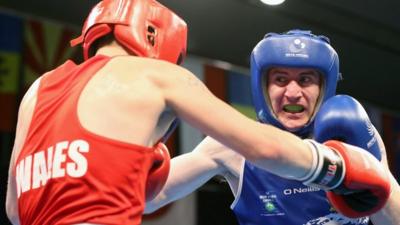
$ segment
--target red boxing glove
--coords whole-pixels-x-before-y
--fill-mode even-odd
[[[321,145],[312,141],[309,142],[315,146],[314,151],[317,161],[314,163],[312,171],[307,177],[304,183],[308,185],[315,186],[327,191],[327,198],[335,209],[342,214],[351,218],[357,218],[367,216],[372,214],[383,208],[390,195],[391,191],[390,177],[377,159],[370,153],[358,147],[344,144],[342,142],[330,140]]]
[[[155,148],[153,154],[153,164],[149,171],[147,179],[146,188],[146,202],[154,199],[158,194],[161,190],[165,184],[168,177],[169,172],[170,168],[170,157],[169,152],[167,148],[164,143],[160,142]]]
[[[327,192],[327,197],[335,208],[341,213],[349,217],[360,217],[369,215],[376,212],[382,208],[385,204],[390,195],[391,188],[389,176],[379,162],[372,154],[366,154],[357,149],[351,150],[340,142],[336,141],[329,141],[323,144],[337,151],[340,153],[344,161],[346,167],[346,171],[343,183],[335,190]],[[343,189],[344,193],[342,195],[340,189]],[[352,190],[355,192],[345,193]]]

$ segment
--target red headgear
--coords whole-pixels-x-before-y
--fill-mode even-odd
[[[182,19],[167,8],[161,4],[154,0],[103,0],[92,9],[83,27],[81,36],[71,41],[71,47],[83,43],[83,51],[85,60],[89,59],[89,50],[93,42],[113,31],[115,39],[123,46],[136,55],[144,57],[148,57],[166,60],[176,64],[181,62],[186,52],[187,26]]]

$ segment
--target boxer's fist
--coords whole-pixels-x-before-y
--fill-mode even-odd
[[[379,160],[381,160],[381,153],[378,142],[376,137],[375,130],[366,112],[360,103],[355,99],[346,95],[336,95],[325,102],[321,107],[316,115],[314,123],[314,138],[317,142],[322,143],[328,140],[339,140],[348,144],[354,145],[368,151],[372,154]]]
[[[390,184],[390,178],[381,163],[372,156],[363,150],[349,145],[345,146],[343,143],[336,141],[329,141],[324,144],[339,152],[343,159],[346,169],[344,179],[340,186],[332,191],[327,191],[327,197],[333,206],[341,213],[349,217],[360,217],[369,215],[378,211],[384,206],[390,194],[391,189]]]
[[[146,187],[146,201],[150,201],[156,197],[161,190],[165,184],[168,177],[170,166],[170,157],[169,152],[167,148],[164,143],[160,142],[154,150],[153,155],[153,165],[150,169],[147,180]]]
[[[318,142],[322,143],[328,140],[339,140],[358,147],[369,152],[381,161],[381,150],[378,143],[374,128],[366,112],[360,103],[355,99],[346,95],[338,95],[329,99],[322,105],[315,118],[314,127],[314,139]],[[367,189],[350,194],[340,194],[338,190],[332,192],[328,192],[327,196],[333,206],[340,212],[351,217],[358,217],[362,215],[368,215],[382,207],[387,197],[386,192],[380,193],[379,192],[373,193],[367,187],[363,187]],[[379,176],[376,180],[373,176],[375,173],[363,169],[359,164],[364,161],[368,161],[362,159],[363,154],[348,155],[347,167],[354,167],[350,169],[347,169],[346,176],[351,177],[357,176],[355,172],[360,169],[359,176],[365,175],[367,179],[375,179],[375,181],[380,182]],[[352,188],[353,184],[347,179],[348,184],[344,184],[345,187]],[[341,155],[345,155],[346,151],[342,151]],[[336,146],[336,149],[345,149]],[[370,183],[364,182],[365,186]],[[371,168],[380,168],[378,166]]]
[[[327,191],[327,198],[335,209],[339,212],[348,217],[355,218],[371,215],[379,210],[384,206],[390,195],[391,188],[389,175],[379,161],[370,153],[358,147],[346,144],[339,141],[326,141],[323,145],[310,140],[305,140],[309,142],[313,150],[314,160],[313,166],[311,172],[303,181],[305,185],[316,186]]]

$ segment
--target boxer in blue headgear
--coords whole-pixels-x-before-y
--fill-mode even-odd
[[[251,54],[251,80],[253,101],[258,118],[261,122],[271,124],[285,130],[288,130],[278,119],[272,108],[266,87],[266,75],[273,67],[309,68],[314,69],[322,75],[322,84],[319,98],[314,110],[313,114],[318,110],[320,104],[336,94],[337,83],[341,77],[339,71],[339,59],[335,50],[331,47],[329,39],[324,36],[312,34],[310,31],[293,30],[283,34],[269,33],[258,43]],[[307,123],[302,127],[295,130],[295,133],[301,136],[306,136],[310,133],[313,123],[314,114]]]
[[[256,46],[251,55],[251,84],[254,103],[259,121],[291,132],[302,138],[313,138],[321,143],[333,139],[338,139],[369,151],[387,167],[384,145],[361,105],[354,99],[348,96],[335,95],[337,83],[340,78],[338,56],[326,37],[314,35],[309,31],[293,30],[283,34],[269,33]],[[146,205],[146,211],[150,212],[170,202],[187,195],[216,175],[221,175],[226,179],[235,197],[231,207],[241,225],[301,225],[368,225],[371,217],[374,224],[399,225],[400,220],[397,215],[400,211],[400,194],[399,187],[392,177],[393,193],[384,209],[377,212],[369,218],[364,216],[372,214],[371,200],[379,200],[381,196],[371,197],[368,193],[362,197],[348,198],[353,195],[340,195],[328,192],[328,196],[319,187],[307,186],[310,182],[286,179],[261,169],[240,155],[208,137],[191,152],[172,159],[169,177],[160,195]],[[294,157],[300,154],[291,143],[283,139],[283,145],[293,146],[293,151],[289,153]],[[355,165],[360,162],[359,158],[349,160]],[[282,172],[290,169],[281,168]],[[371,179],[367,173],[365,177]]]
[[[315,132],[318,141],[326,141],[334,135],[324,131],[327,129],[319,124],[327,125],[325,115],[337,108],[347,113],[356,112],[352,117],[363,118],[360,122],[366,135],[359,135],[359,130],[340,129],[347,135],[340,134],[342,141],[344,136],[352,136],[353,138],[343,141],[366,149],[379,159],[381,159],[379,147],[374,130],[371,131],[371,123],[362,106],[356,101],[345,96],[338,96],[323,106],[320,112],[320,106],[335,95],[337,84],[341,77],[339,70],[339,59],[337,53],[332,47],[328,38],[321,35],[314,35],[310,31],[292,30],[283,34],[269,33],[255,47],[251,55],[251,84],[253,101],[259,121],[287,130],[301,137],[309,137]],[[289,82],[293,78],[299,87],[294,91],[303,92],[293,100],[283,100],[279,103],[280,95],[285,95],[281,98],[290,98],[289,94],[281,92],[289,92]],[[274,85],[284,89],[275,96],[271,96]],[[303,91],[314,85],[319,86],[318,91]],[[354,125],[354,121],[338,120],[338,124],[350,124]],[[319,116],[317,116],[318,125],[316,130],[313,129],[317,111]],[[294,71],[295,75],[291,78],[284,71]],[[307,84],[299,79],[311,79]],[[312,99],[307,101],[301,101],[301,98]],[[315,81],[313,85],[312,80],[314,74]],[[295,119],[300,122],[294,123]],[[339,126],[335,125],[336,131]],[[329,121],[333,121],[331,116]],[[289,126],[287,120],[291,122]]]

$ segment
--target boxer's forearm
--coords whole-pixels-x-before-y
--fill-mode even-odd
[[[262,145],[264,144],[265,154],[261,152],[252,159],[252,162],[258,166],[267,170],[279,176],[297,180],[305,176],[310,171],[313,159],[312,152],[308,143],[290,133],[281,130],[271,126],[265,125],[264,130],[265,140],[269,140],[267,143],[260,143],[259,149],[262,149]]]
[[[13,225],[19,225],[18,210],[17,205],[17,201],[15,197],[14,189],[14,185],[11,185],[10,180],[8,186],[7,190],[6,205],[6,210],[7,216],[10,221]]]
[[[384,208],[379,211],[371,216],[371,219],[373,223],[379,225],[379,224],[392,225],[400,225],[400,188],[394,177],[392,175],[392,193]]]
[[[382,138],[379,134],[375,128],[375,133],[377,133],[377,139],[381,149],[382,149],[382,162],[390,174],[392,182],[392,191],[391,195],[384,208],[375,214],[370,217],[373,223],[377,225],[381,224],[390,225],[400,225],[400,188],[398,183],[391,173],[388,165],[385,147]]]
[[[7,216],[10,221],[13,225],[19,225],[18,206],[16,192],[15,193],[16,189],[14,179],[11,172],[11,170],[10,168],[9,174],[7,187],[6,202],[6,210]]]

